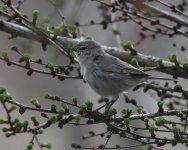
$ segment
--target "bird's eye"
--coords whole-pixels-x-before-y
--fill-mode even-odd
[[[85,50],[87,48],[83,46],[79,48],[81,49],[79,50]]]

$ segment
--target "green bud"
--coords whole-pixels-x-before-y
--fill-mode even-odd
[[[29,123],[26,119],[23,123],[23,127],[26,128],[28,127]]]
[[[80,121],[81,117],[81,116],[82,115],[78,114],[74,116],[74,118],[77,122]]]
[[[172,53],[168,55],[168,59],[172,62],[178,61],[177,60],[177,55],[174,53]]]
[[[176,127],[176,125],[172,127],[172,131],[174,134],[175,135],[179,135],[180,129],[181,128]]]
[[[28,62],[30,58],[29,54],[23,54],[22,59],[27,62]]]
[[[17,109],[17,106],[14,104],[12,104],[10,110],[9,109],[10,112],[13,111]]]
[[[1,55],[4,59],[8,58],[8,52],[4,51],[2,53],[1,51]]]
[[[153,124],[149,125],[149,129],[148,127],[150,133],[153,134],[155,133],[153,132],[155,132],[157,128],[156,128],[155,124]]]
[[[109,116],[116,115],[117,114],[117,110],[114,108],[109,108],[108,110],[108,114]]]
[[[1,5],[1,9],[5,12],[8,12],[8,6],[6,5]]]
[[[40,13],[39,10],[33,10],[32,15],[34,25],[35,23],[36,25],[36,20],[37,20]]]
[[[149,119],[148,118],[144,118],[144,122],[147,123],[149,122]]]
[[[53,123],[55,123],[57,120],[57,116],[55,115],[52,116],[48,119]]]
[[[164,103],[163,101],[159,100],[157,103],[158,107],[161,108],[163,107]]]
[[[138,62],[136,58],[132,58],[130,64],[131,62],[131,66],[132,65],[135,67],[139,67],[139,66]]]
[[[10,132],[6,132],[5,134],[6,138],[8,138],[13,134]]]
[[[38,18],[39,14],[40,14],[39,10],[33,10],[33,14],[32,12],[33,18]]]
[[[35,116],[32,116],[31,119],[34,123],[35,122],[37,121]]]
[[[54,96],[54,100],[59,101],[61,101],[61,98],[58,96]]]
[[[22,128],[23,127],[23,123],[19,121],[17,122],[16,122],[15,126],[19,128]]]
[[[158,61],[158,65],[161,66],[163,65],[163,59],[161,57]]]
[[[52,110],[56,110],[56,104],[55,103],[51,103],[51,107],[50,105],[51,109]]]
[[[51,32],[50,29],[50,24],[46,23],[43,23],[43,29],[47,31],[47,32]]]
[[[181,112],[178,112],[177,116],[181,118],[185,115]]]
[[[127,114],[131,115],[132,111],[133,110],[128,108],[127,111],[126,109]]]
[[[143,106],[138,106],[137,108],[137,112],[140,113],[144,112],[143,111]]]
[[[130,119],[128,118],[124,118],[124,124],[127,126],[131,125],[130,124]]]
[[[75,106],[76,105],[77,107],[77,98],[75,97],[73,97],[71,98]]]
[[[62,30],[61,26],[55,26],[53,30],[54,35],[59,35],[60,34]]]
[[[75,25],[68,25],[68,29],[73,33],[75,33],[77,29],[77,26]]]
[[[159,126],[162,126],[167,123],[167,121],[164,117],[160,116],[162,117],[158,117],[156,120],[155,124]]]
[[[32,121],[34,126],[38,126],[39,124],[39,123],[34,115],[33,117],[32,115],[31,120]]]
[[[91,110],[93,105],[94,104],[90,101],[88,101],[84,102],[83,105],[82,103],[80,107],[81,109],[82,110]]]
[[[87,110],[87,105],[84,103],[80,105],[80,109],[83,110]]]
[[[186,62],[183,64],[183,68],[187,70],[188,70],[188,62]]]
[[[15,118],[13,122],[14,123],[16,123],[20,121],[18,118]]]
[[[6,91],[0,94],[0,101],[3,101],[12,100],[12,97],[9,95],[11,94]]]
[[[87,107],[88,110],[91,110],[93,105],[94,104],[90,101],[86,101],[85,103]]]
[[[49,93],[48,92],[44,92],[43,96],[45,99],[49,99],[51,97]]]
[[[132,113],[132,109],[128,108],[127,109],[123,109],[122,112],[126,117],[130,117],[131,113]]]
[[[44,19],[44,23],[46,23],[50,24],[50,20],[48,16],[45,16]]]
[[[32,150],[33,149],[33,145],[32,144],[28,144],[26,150]]]
[[[12,98],[10,94],[11,93],[5,92],[6,96],[6,100],[12,100]]]
[[[10,130],[9,129],[4,127],[3,129],[2,127],[2,132],[6,132]]]
[[[66,103],[64,102],[62,102],[61,105],[62,108],[67,109],[68,109],[68,107]]]
[[[90,35],[85,35],[84,38],[84,40],[92,40],[94,38]]]
[[[0,94],[4,93],[6,90],[5,88],[1,87],[0,88]]]
[[[61,116],[65,114],[65,109],[62,107],[58,112]]]
[[[37,99],[36,98],[32,98],[31,101],[32,104],[35,105],[39,105],[39,103]]]
[[[43,128],[42,130],[41,128],[37,130],[37,134],[43,134]]]
[[[127,41],[122,44],[122,45],[125,50],[129,49],[133,49],[134,47],[131,41]]]
[[[65,24],[63,23],[61,23],[57,25],[61,28],[62,31],[65,27]]]
[[[48,64],[47,67],[49,69],[52,71],[54,71],[54,65],[52,64]]]
[[[48,149],[52,149],[52,144],[46,144],[45,148],[46,147]]]
[[[75,47],[76,43],[76,41],[74,40],[68,40],[67,46],[68,48],[72,48]]]
[[[54,28],[52,33],[54,34],[54,38],[55,37],[60,34],[63,33],[65,27],[64,23],[61,23],[56,26]],[[48,25],[50,26],[49,22]]]

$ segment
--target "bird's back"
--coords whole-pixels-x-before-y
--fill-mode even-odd
[[[122,61],[117,58],[110,55],[106,53],[105,55],[97,55],[91,58],[93,59],[93,60],[85,66],[87,71],[84,75],[83,73],[84,78],[96,92],[105,97],[112,96],[118,96],[120,93],[133,87],[139,83],[145,81],[149,75],[138,69],[134,67],[129,64]]]

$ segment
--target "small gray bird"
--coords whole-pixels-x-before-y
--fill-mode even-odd
[[[150,75],[147,74],[140,70],[125,62],[124,62],[117,58],[106,53],[100,44],[95,41],[85,41],[78,43],[73,49],[73,50],[78,60],[81,67],[81,74],[82,74],[85,81],[90,85],[93,90],[103,97],[112,97],[113,100],[116,100],[123,91],[127,90],[148,79]]]

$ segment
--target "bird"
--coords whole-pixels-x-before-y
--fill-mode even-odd
[[[111,105],[118,99],[120,94],[125,91],[145,81],[150,78],[150,75],[139,69],[121,60],[120,59],[109,54],[105,51],[101,44],[96,41],[92,40],[85,40],[87,41],[82,41],[77,44],[73,49],[73,51],[80,65],[81,69],[80,71],[82,75],[84,80],[88,83],[91,88],[102,97],[107,98],[112,98]]]

